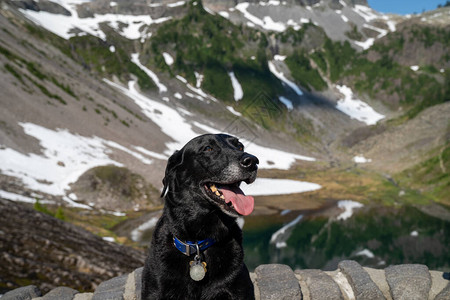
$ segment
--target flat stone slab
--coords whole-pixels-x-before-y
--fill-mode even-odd
[[[260,296],[260,300],[278,300],[287,299],[291,300],[298,299],[302,299],[301,289],[298,281],[293,271],[289,266],[278,264],[271,264],[269,265],[260,265],[255,269],[255,273],[257,276],[257,284],[259,288]]]
[[[79,293],[77,290],[67,287],[57,287],[46,294],[42,297],[36,298],[33,300],[73,300],[75,296],[75,295]]]
[[[121,276],[111,279],[100,284],[95,291],[92,300],[124,300],[123,295],[125,291],[125,287],[129,273]]]
[[[331,300],[342,300],[344,299],[340,289],[337,283],[327,274],[320,270],[310,269],[308,270],[300,270],[296,271],[296,274],[300,275],[301,279],[305,282],[309,290],[309,300],[320,300],[324,299]]]
[[[346,260],[339,263],[338,267],[341,271],[346,277],[353,290],[356,300],[384,300],[386,299],[381,291],[378,287],[372,280],[368,273],[364,270],[360,264],[355,261],[350,260]]]
[[[73,300],[91,300],[93,296],[93,293],[78,293],[80,294],[76,294]]]
[[[386,279],[390,288],[392,298],[395,300],[419,300],[428,299],[429,294],[432,283],[430,274],[427,266],[418,264],[407,264],[401,265],[391,266],[385,269]]]
[[[33,298],[40,297],[42,294],[40,290],[35,286],[34,285],[30,285],[28,286],[27,286],[15,289],[4,294],[1,298],[1,300],[30,300]]]

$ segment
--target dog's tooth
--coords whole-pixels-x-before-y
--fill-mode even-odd
[[[220,196],[221,199],[225,200],[225,198],[222,193]]]
[[[217,190],[216,189],[215,193],[217,196],[221,196],[220,192]]]
[[[217,192],[217,189],[215,185],[213,185],[215,184],[211,185],[210,189],[212,190],[210,191]]]

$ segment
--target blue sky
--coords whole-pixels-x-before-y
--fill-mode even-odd
[[[420,13],[425,9],[425,11],[436,9],[439,4],[445,4],[447,0],[368,0],[369,6],[377,11],[385,13],[393,13],[405,15],[405,14]]]

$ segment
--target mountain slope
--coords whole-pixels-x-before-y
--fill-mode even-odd
[[[22,178],[28,187],[61,196],[68,202],[78,199],[71,194],[69,185],[90,168],[107,164],[126,166],[158,188],[167,157],[191,137],[206,132],[226,131],[243,137],[258,150],[264,168],[286,168],[281,162],[267,156],[269,145],[286,151],[293,163],[296,153],[315,157],[328,163],[348,164],[354,155],[374,155],[367,167],[396,172],[412,166],[427,158],[430,150],[445,144],[440,130],[428,132],[436,145],[422,144],[422,138],[409,134],[420,125],[420,115],[446,121],[443,109],[432,109],[447,101],[449,91],[445,41],[449,31],[447,23],[436,22],[439,18],[432,14],[410,19],[380,14],[370,9],[365,1],[311,1],[296,3],[274,1],[255,3],[204,2],[167,2],[148,4],[143,2],[75,1],[2,1],[0,43],[2,67],[2,106],[7,107],[1,114],[3,155],[25,161],[35,157],[47,157],[40,166],[51,165],[48,173],[29,170],[10,164],[1,169],[5,175]],[[408,144],[417,144],[421,154],[409,160],[401,159],[408,153],[401,141],[404,136],[412,137]],[[438,55],[423,59],[408,52],[410,47],[426,50],[434,49]],[[72,143],[76,159],[60,154],[69,151],[57,144]],[[385,151],[394,159],[388,166],[382,159]],[[395,132],[395,138],[388,138],[387,132]],[[48,142],[49,135],[59,143]],[[403,37],[404,43],[398,44],[398,36]],[[444,17],[449,9],[441,8]],[[69,174],[67,181],[58,180]],[[412,65],[421,65],[416,72]],[[86,149],[95,149],[93,155]]]

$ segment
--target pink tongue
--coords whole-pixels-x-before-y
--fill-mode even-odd
[[[254,198],[251,196],[246,196],[239,187],[224,186],[219,188],[228,204],[231,201],[235,209],[239,214],[244,215],[249,215],[253,211],[254,205]]]

